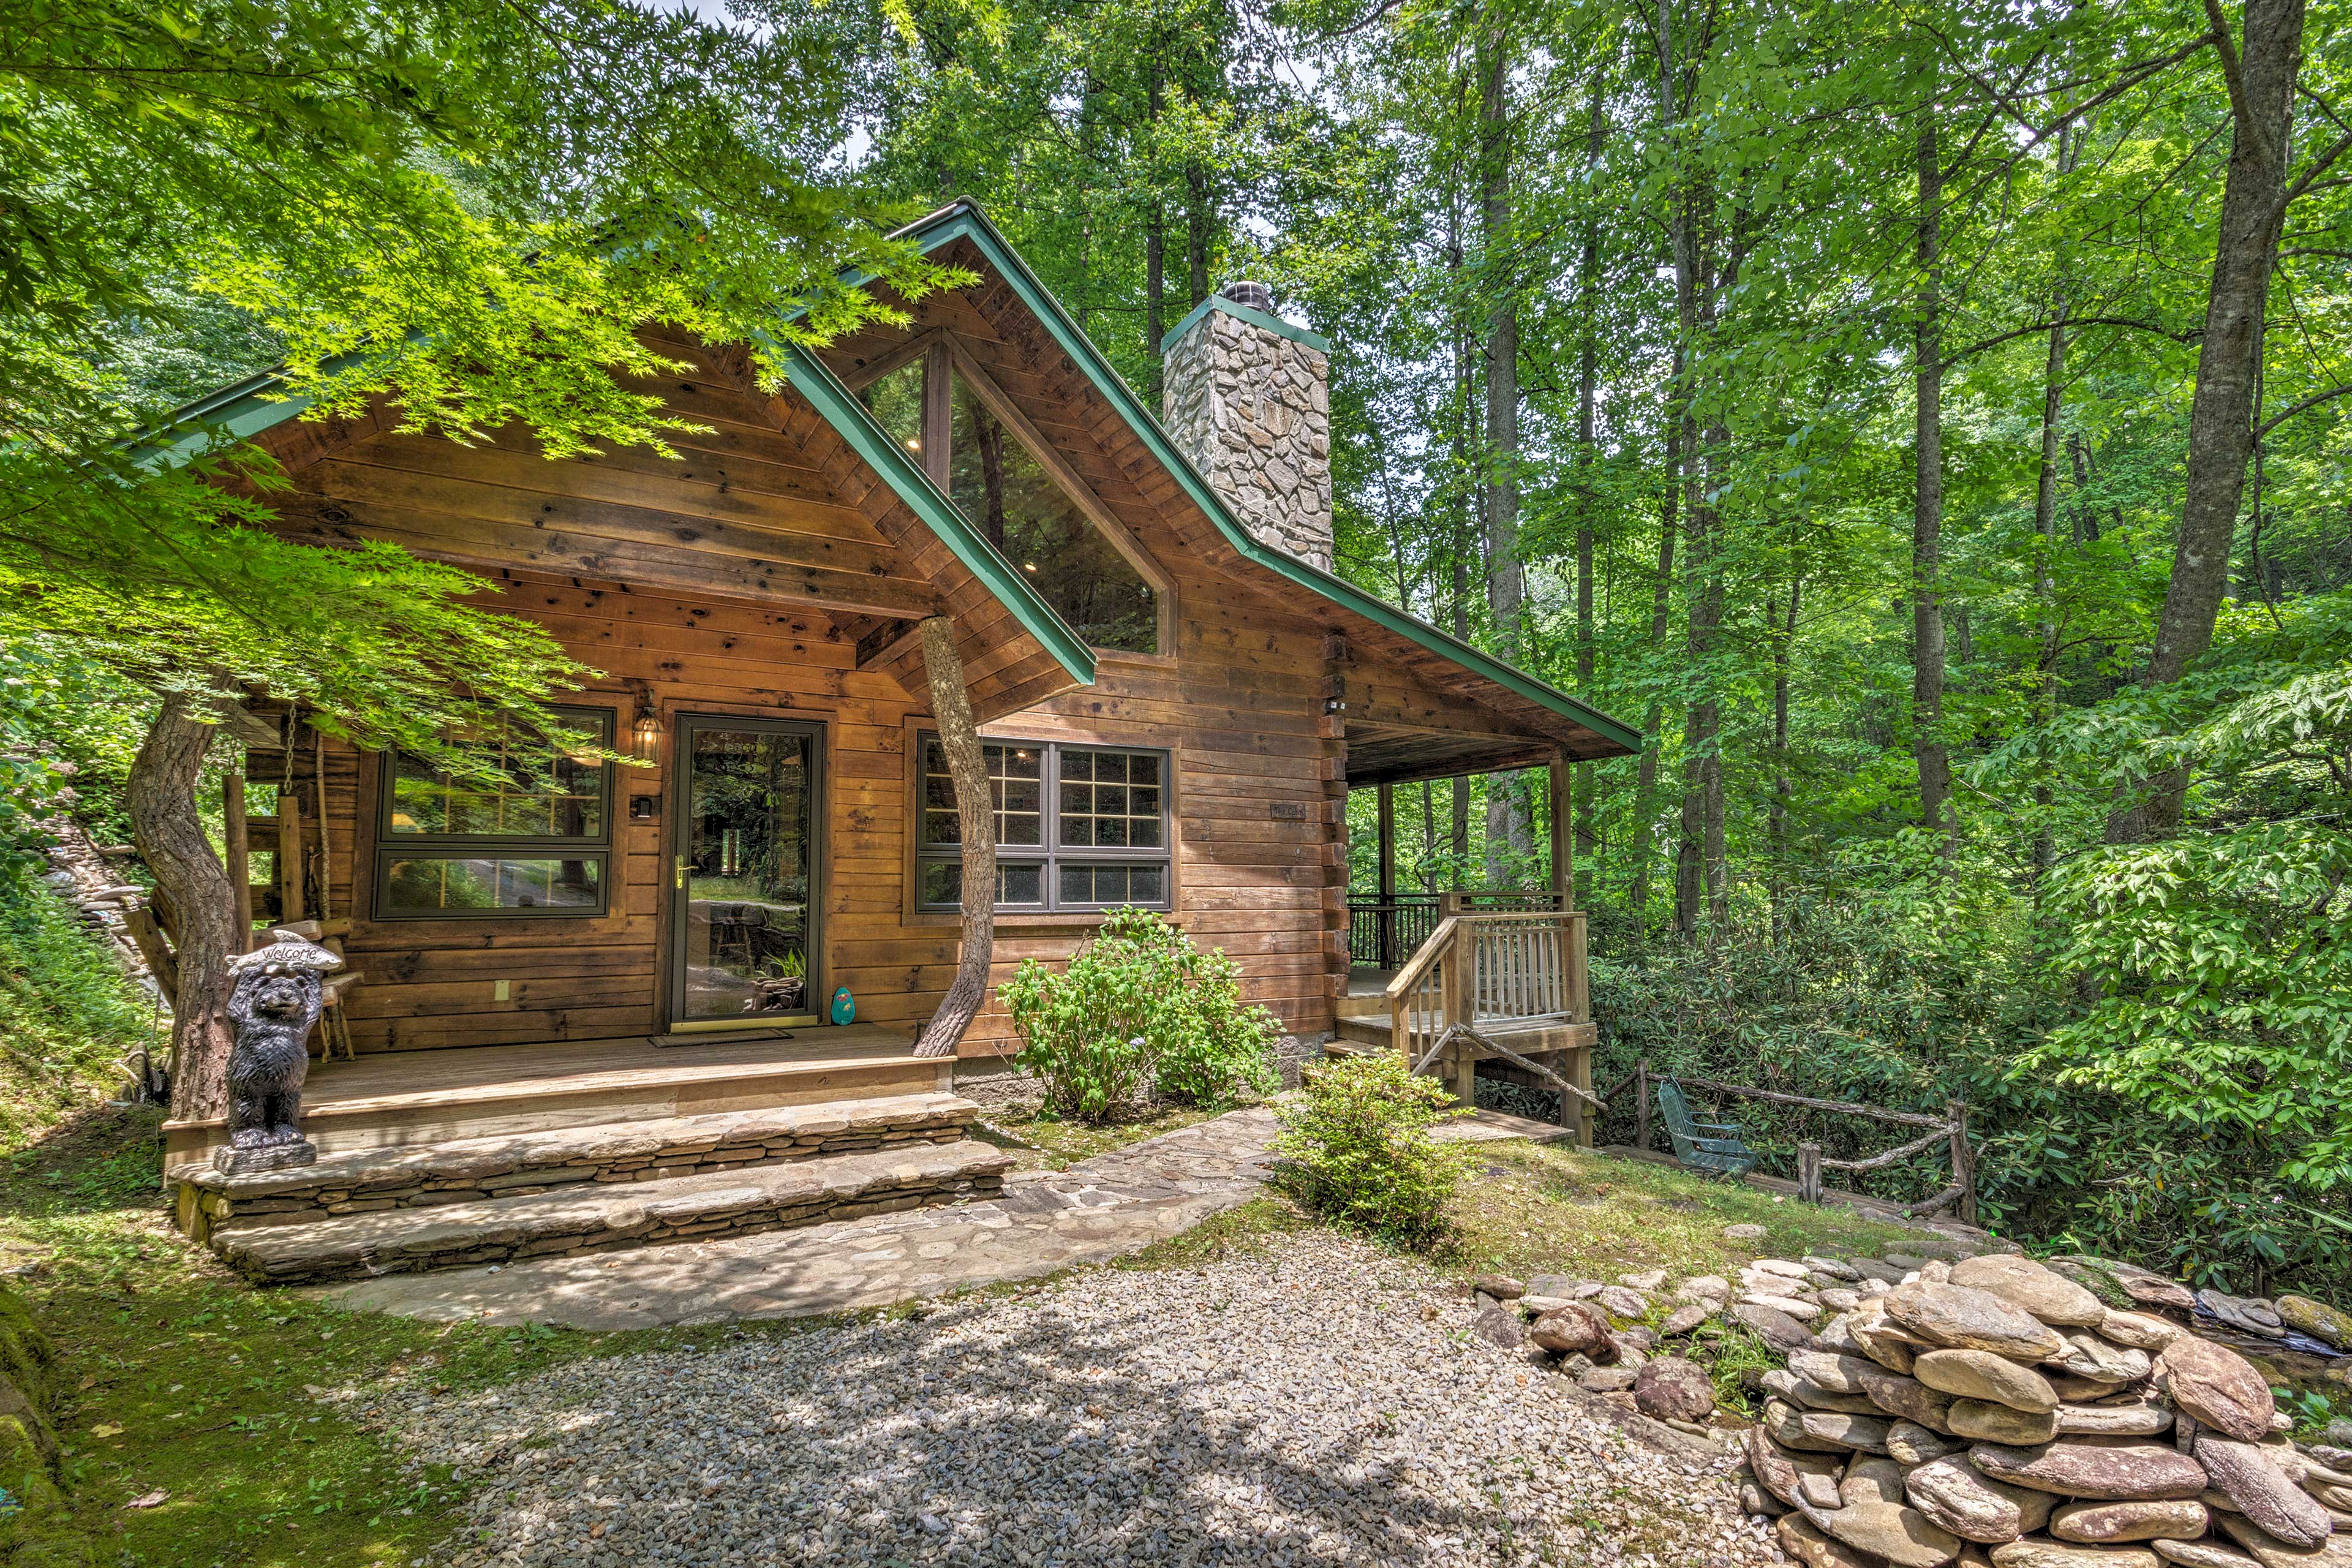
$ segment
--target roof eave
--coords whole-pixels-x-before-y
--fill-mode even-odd
[[[926,253],[964,237],[971,239],[1005,277],[1068,356],[1119,412],[1234,551],[1258,565],[1370,619],[1633,754],[1642,749],[1641,732],[1346,581],[1261,542],[1236,520],[1131,389],[1079,329],[975,203],[961,199],[894,232],[892,237],[912,237]]]

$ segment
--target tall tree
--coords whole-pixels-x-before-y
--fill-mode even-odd
[[[2185,489],[2168,587],[2144,678],[2150,687],[2176,683],[2210,647],[2229,574],[2232,542],[2254,437],[2253,410],[2269,298],[2290,191],[2292,110],[2302,58],[2305,0],[2246,0],[2242,47],[2216,0],[2204,0],[2210,40],[2228,91],[2231,140],[2190,413]],[[2109,818],[2109,841],[2168,838],[2179,826],[2187,786],[2186,771],[2175,767],[2151,780],[2145,801],[2125,804]],[[2303,177],[2306,184],[2322,172],[2315,167]]]

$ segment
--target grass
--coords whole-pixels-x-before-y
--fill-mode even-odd
[[[404,1565],[422,1556],[457,1525],[461,1488],[442,1470],[411,1466],[390,1436],[394,1401],[465,1394],[583,1358],[708,1346],[744,1336],[802,1333],[836,1319],[608,1333],[433,1324],[337,1308],[284,1289],[257,1290],[173,1231],[155,1184],[155,1113],[102,1110],[73,1118],[9,1160],[0,1177],[0,1259],[58,1350],[69,1390],[58,1419],[66,1481],[102,1563],[174,1568]],[[167,1497],[150,1508],[126,1506],[161,1491]]]
[[[1449,1260],[1468,1271],[1496,1270],[1518,1276],[1549,1271],[1611,1281],[1622,1273],[1664,1268],[1676,1277],[1727,1273],[1759,1256],[1801,1257],[1805,1252],[1874,1256],[1892,1250],[1924,1256],[1948,1250],[1932,1233],[1877,1222],[1835,1205],[1809,1206],[1746,1186],[1561,1144],[1510,1142],[1471,1145],[1471,1173],[1448,1207],[1454,1229]],[[1722,1237],[1723,1226],[1749,1222],[1766,1227],[1762,1240],[1733,1241]]]
[[[1221,1112],[1188,1107],[1163,1107],[1124,1120],[1100,1124],[1055,1118],[1040,1107],[1018,1106],[988,1111],[974,1134],[1002,1148],[1035,1151],[1041,1157],[1036,1167],[1059,1170],[1087,1159],[1210,1120]]]

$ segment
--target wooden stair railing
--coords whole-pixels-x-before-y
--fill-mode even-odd
[[[1456,1025],[1480,1030],[1523,1022],[1589,1023],[1591,1019],[1584,912],[1554,910],[1536,912],[1456,914],[1445,919],[1393,977],[1385,991],[1394,1047],[1402,1050],[1409,1068],[1424,1062]]]

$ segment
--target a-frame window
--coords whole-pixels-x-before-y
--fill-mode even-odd
[[[1164,652],[1165,588],[1147,574],[1133,542],[1116,536],[1097,500],[1069,478],[998,390],[961,355],[938,343],[869,382],[859,395],[879,425],[921,459],[933,479],[1007,561],[1028,574],[1038,595],[1096,647],[1139,653]]]

